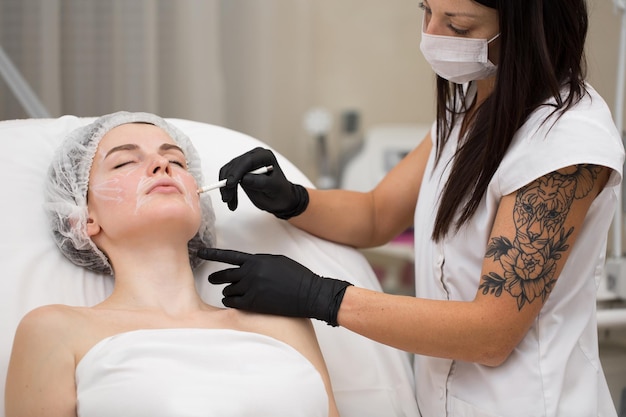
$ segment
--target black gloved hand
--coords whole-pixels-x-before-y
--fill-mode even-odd
[[[257,208],[267,211],[282,219],[288,219],[302,213],[308,205],[308,193],[304,187],[294,184],[287,180],[279,165],[273,152],[267,149],[258,147],[235,158],[226,164],[219,171],[219,180],[227,179],[226,185],[220,189],[222,201],[227,203],[230,210],[234,211],[238,206],[237,193],[237,186],[241,183],[241,186],[252,202]],[[272,164],[273,170],[267,174],[263,175],[248,174],[251,170]]]
[[[311,318],[322,320],[333,326],[338,326],[337,316],[346,288],[352,284],[348,282],[319,276],[295,261],[280,255],[259,254],[255,255],[236,251],[207,248],[201,248],[197,255],[206,260],[216,261],[240,266],[212,273],[208,279],[213,284],[230,283],[223,290],[223,302],[225,306],[261,313],[294,317]]]

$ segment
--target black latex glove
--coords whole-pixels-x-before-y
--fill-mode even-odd
[[[227,203],[229,210],[234,211],[238,206],[237,194],[237,187],[239,183],[255,206],[260,209],[267,211],[282,219],[287,219],[301,214],[306,208],[308,204],[308,193],[304,187],[294,184],[287,180],[279,165],[273,152],[267,149],[258,147],[235,158],[226,164],[219,171],[219,180],[227,179],[226,185],[220,189],[222,201]],[[273,165],[273,170],[266,175],[247,174],[251,171],[267,165]]]
[[[250,254],[236,251],[207,248],[201,248],[197,255],[203,259],[237,265],[239,267],[222,270],[210,275],[208,279],[213,284],[228,284],[223,291],[224,306],[261,313],[294,317],[313,318],[324,321],[333,326],[337,326],[337,316],[346,288],[352,284],[348,282],[319,276],[295,261],[281,255],[259,254]]]

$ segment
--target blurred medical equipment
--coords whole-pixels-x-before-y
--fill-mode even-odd
[[[312,108],[305,114],[304,125],[306,132],[314,138],[316,149],[317,179],[315,182],[317,187],[323,189],[336,188],[336,181],[331,168],[332,164],[328,147],[328,135],[332,126],[332,115],[326,108]]]
[[[331,142],[337,146],[334,150],[329,149],[329,136],[331,132],[333,121],[333,117],[330,111],[321,107],[311,109],[304,115],[304,124],[305,130],[314,140],[316,155],[317,178],[315,182],[317,187],[323,189],[335,188],[339,186],[348,162],[356,156],[363,146],[363,140],[360,129],[360,112],[355,109],[347,109],[341,112],[338,125],[334,132],[335,136]],[[336,154],[336,158],[332,158],[332,154]]]
[[[3,203],[0,209],[0,304],[3,310],[0,325],[0,392],[4,392],[4,384],[14,332],[22,316],[35,307],[46,304],[95,305],[112,291],[112,277],[93,273],[74,265],[56,248],[42,206],[44,195],[44,181],[53,152],[69,132],[94,119],[64,116],[56,119],[31,119],[0,122],[0,142],[4,150],[0,155],[0,168],[5,177],[12,179],[3,185]],[[342,328],[334,328],[314,320],[314,326],[328,367],[340,413],[344,417],[395,416],[418,417],[410,359],[406,353],[375,342]],[[257,209],[242,193],[238,210],[232,213],[224,204],[214,204],[218,247],[254,253],[281,253],[327,276],[339,276],[366,288],[381,289],[375,274],[363,256],[353,249],[322,240],[293,227],[288,223]],[[167,119],[189,136],[202,158],[203,175],[207,179],[216,178],[220,168],[231,159],[255,147],[268,146],[249,136],[213,125],[178,119]],[[221,286],[210,285],[207,280],[208,274],[225,266],[206,262],[195,270],[197,286],[203,298],[211,304],[221,305]],[[281,167],[290,180],[309,186],[314,186],[296,167],[274,150]],[[0,395],[0,417],[4,416],[4,397]]]
[[[360,112],[355,109],[347,109],[342,112],[340,116],[340,130],[338,138],[339,145],[337,165],[337,170],[338,186],[344,174],[347,164],[360,152],[363,147],[364,141],[360,126]]]
[[[374,188],[390,169],[394,166],[407,154],[420,143],[430,129],[431,125],[407,125],[381,125],[371,128],[365,135],[363,145],[359,153],[346,163],[340,183],[341,188],[359,191],[368,191]]]

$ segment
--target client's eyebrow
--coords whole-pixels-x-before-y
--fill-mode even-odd
[[[115,152],[131,150],[135,150],[138,149],[138,146],[134,144],[126,144],[124,145],[116,146],[109,150],[105,156],[105,159]]]
[[[178,146],[173,144],[165,143],[161,145],[159,149],[164,152],[167,151],[174,149],[174,150],[178,150],[183,156],[185,155],[182,149]]]
[[[139,149],[139,146],[135,144],[125,144],[114,147],[108,151],[106,155],[105,154],[105,159],[112,154],[116,152],[123,151],[130,151]],[[160,152],[165,152],[173,149],[179,151],[184,157],[184,151],[178,146],[173,144],[163,143],[159,148]]]

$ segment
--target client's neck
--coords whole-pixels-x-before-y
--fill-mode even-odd
[[[113,293],[105,303],[114,304],[120,308],[141,309],[156,309],[173,314],[182,314],[202,308],[204,304],[196,290],[193,273],[190,266],[187,248],[176,248],[172,246],[162,245],[151,248],[117,250],[114,254],[109,254],[114,268],[115,285]]]

